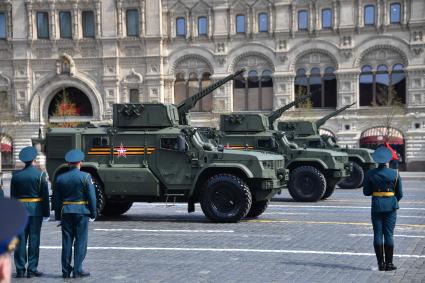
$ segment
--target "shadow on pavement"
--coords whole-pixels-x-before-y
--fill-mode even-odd
[[[284,262],[279,262],[281,263],[290,265],[303,266],[315,267],[324,268],[347,270],[362,271],[371,271],[371,269],[369,268],[363,268],[349,265],[339,264],[330,264],[317,262],[307,261],[282,261]]]

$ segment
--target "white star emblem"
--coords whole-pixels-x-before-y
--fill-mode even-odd
[[[126,151],[127,151],[123,146],[122,142],[121,141],[120,148],[116,150],[118,153],[118,157],[126,157]]]

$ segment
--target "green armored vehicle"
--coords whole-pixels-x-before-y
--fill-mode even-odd
[[[218,143],[223,144],[225,148],[248,150],[255,150],[278,153],[285,157],[286,168],[290,171],[288,186],[289,193],[295,201],[316,201],[327,198],[333,194],[336,184],[350,174],[350,167],[347,154],[331,150],[323,149],[302,148],[287,139],[285,133],[278,131],[272,129],[274,121],[285,111],[299,103],[309,96],[297,100],[273,112],[269,115],[257,114],[235,113],[231,114],[221,115],[220,120],[220,133],[215,135]]]
[[[188,212],[194,212],[196,202],[200,202],[204,214],[211,220],[217,222],[236,222],[245,217],[256,217],[264,212],[270,199],[286,184],[285,178],[286,172],[283,157],[276,154],[228,150],[221,147],[217,147],[203,139],[195,128],[180,124],[179,117],[184,118],[190,108],[185,106],[196,100],[191,98],[178,106],[159,103],[135,104],[114,104],[113,109],[113,123],[112,127],[56,128],[48,130],[45,141],[47,171],[53,180],[60,174],[69,168],[64,162],[64,153],[73,148],[79,148],[87,154],[81,170],[91,173],[96,188],[98,212],[106,216],[123,214],[130,208],[133,202],[154,202],[175,201],[188,203]],[[220,80],[196,96],[201,96],[226,82]],[[227,81],[233,79],[232,74]]]
[[[328,120],[355,104],[354,102],[353,104],[347,105],[315,121],[306,121],[302,120],[288,121],[282,121],[277,123],[277,129],[285,132],[289,140],[300,146],[306,146],[312,148],[321,148],[344,152],[348,154],[353,170],[350,176],[338,183],[338,186],[345,189],[354,189],[362,186],[363,181],[366,171],[372,168],[376,168],[376,163],[373,161],[372,156],[373,150],[361,148],[343,148],[338,146],[332,137],[321,136],[318,129]]]

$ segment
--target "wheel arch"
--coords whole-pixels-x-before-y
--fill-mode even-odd
[[[296,168],[302,166],[310,166],[314,167],[320,171],[324,174],[324,171],[328,169],[328,167],[324,162],[320,160],[310,159],[300,159],[289,163],[287,167],[287,169],[289,169],[291,171]]]
[[[246,182],[248,178],[249,179],[254,177],[252,173],[246,166],[240,164],[236,165],[235,164],[231,165],[225,164],[226,165],[214,166],[210,166],[205,168],[200,172],[197,175],[195,179],[196,180],[192,186],[189,194],[191,199],[194,201],[199,201],[199,194],[201,190],[202,186],[208,179],[210,177],[214,175],[222,173],[227,174],[231,174],[239,177]]]

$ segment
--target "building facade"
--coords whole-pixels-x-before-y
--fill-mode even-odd
[[[346,104],[355,103],[353,107],[324,124],[324,132],[335,135],[343,146],[373,146],[380,142],[387,131],[409,170],[424,169],[425,160],[425,3],[421,0],[134,0],[0,0],[0,99],[10,105],[15,121],[1,121],[3,161],[8,159],[9,165],[17,165],[17,154],[22,147],[31,144],[31,138],[37,136],[39,130],[62,122],[71,123],[82,122],[103,123],[111,121],[113,103],[154,101],[176,103],[195,93],[201,88],[243,67],[247,69],[244,75],[218,89],[199,103],[191,114],[192,124],[200,126],[217,126],[219,114],[238,111],[268,112],[291,101],[299,94],[312,93],[310,107],[288,111],[281,119],[319,118]]]

